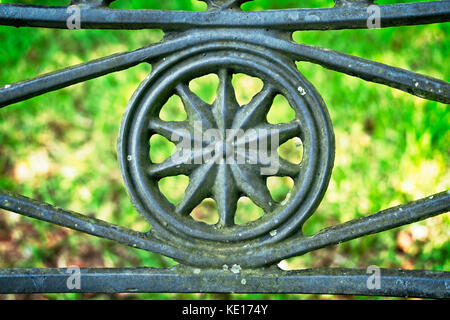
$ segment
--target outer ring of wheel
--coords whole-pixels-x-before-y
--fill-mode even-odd
[[[334,137],[330,119],[323,101],[312,85],[297,71],[294,64],[283,56],[275,52],[238,42],[212,43],[175,53],[155,64],[153,72],[140,86],[131,99],[122,121],[118,143],[118,154],[119,162],[127,189],[136,208],[150,223],[157,236],[164,241],[211,258],[212,265],[216,257],[241,252],[251,255],[254,249],[263,249],[265,245],[279,241],[300,230],[302,225],[318,206],[324,194],[330,178],[334,157]],[[143,151],[142,142],[150,138],[144,133],[149,114],[157,114],[162,104],[171,94],[171,89],[178,83],[215,71],[224,66],[236,72],[243,72],[273,83],[287,97],[296,114],[301,114],[302,125],[305,127],[302,139],[306,145],[304,159],[305,167],[296,180],[295,194],[285,206],[273,214],[267,214],[260,219],[247,225],[233,227],[220,230],[185,217],[175,217],[165,198],[160,194],[157,184],[145,175],[145,168],[148,161],[148,149]],[[299,86],[303,89],[306,94],[299,93]]]

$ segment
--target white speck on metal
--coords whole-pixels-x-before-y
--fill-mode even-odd
[[[299,86],[297,89],[300,93],[302,96],[306,95],[306,91],[303,87]]]
[[[309,15],[305,16],[305,21],[308,22],[320,21],[320,17],[316,15],[312,14],[307,14]]]
[[[231,269],[231,273],[232,272],[236,274],[240,273],[241,269],[240,265],[235,264],[231,267],[230,271]]]

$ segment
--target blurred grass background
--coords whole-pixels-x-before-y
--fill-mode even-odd
[[[336,139],[336,161],[329,188],[320,207],[305,226],[305,233],[311,234],[325,227],[367,215],[385,208],[450,189],[450,113],[447,105],[422,99],[400,91],[327,70],[317,65],[300,62],[297,67],[316,87],[327,105],[333,122]],[[121,117],[132,94],[152,69],[149,65],[143,64],[121,72],[112,74],[9,106],[0,112],[0,187],[62,207],[144,232],[149,226],[133,208],[123,185],[116,159],[116,141]],[[131,267],[140,266],[163,267],[174,265],[174,261],[159,255],[131,248],[0,210],[0,267],[63,267],[74,265],[85,267]],[[118,52],[128,51],[159,41],[164,34],[161,30],[116,31],[112,30],[60,30],[0,27],[0,39],[3,48],[0,57],[0,86]],[[320,267],[366,267],[373,264],[388,268],[450,270],[449,215],[445,214],[418,223],[316,251],[280,262],[280,266],[285,269]],[[450,25],[446,23],[423,26],[362,30],[294,32],[293,38],[297,42],[320,46],[410,70],[449,81]],[[133,298],[170,299],[367,299],[362,297],[320,295],[266,294],[119,294],[74,294],[18,295],[0,295],[0,299],[28,298],[41,299],[129,299]],[[116,8],[180,10],[205,10],[205,3],[191,0],[118,0],[111,7]],[[254,10],[308,7],[332,7],[332,0],[256,0],[243,5],[243,10]],[[190,86],[206,100],[214,98],[214,79],[204,78]],[[248,92],[257,91],[259,82],[244,76],[233,79],[240,86],[239,99],[248,99]],[[274,122],[286,120],[290,113],[281,99],[275,103],[270,116]],[[162,189],[179,191],[171,195],[173,202],[183,194],[180,190],[181,181],[162,184]],[[240,217],[259,215],[252,204],[244,201],[240,208]],[[178,101],[168,105],[166,116],[183,119]],[[282,197],[290,188],[290,181],[279,181],[275,183],[275,196]],[[198,209],[197,218],[201,220],[214,210],[214,203],[206,203]],[[62,5],[64,1],[0,1],[34,4]],[[161,143],[160,152],[166,156],[172,151]],[[406,2],[382,0],[378,4]]]

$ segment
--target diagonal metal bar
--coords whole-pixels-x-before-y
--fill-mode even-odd
[[[308,237],[301,236],[292,238],[281,244],[274,244],[270,246],[267,252],[255,255],[253,259],[245,259],[245,254],[238,254],[224,257],[223,260],[218,259],[217,264],[239,264],[243,267],[248,267],[276,263],[283,259],[302,254],[328,246],[358,238],[366,235],[380,232],[418,221],[450,211],[450,192],[445,191],[422,199],[384,210],[374,214],[335,226],[324,229],[315,235]],[[93,218],[58,208],[51,205],[0,189],[0,208],[61,226],[66,227],[100,237],[116,241],[128,246],[163,254],[192,265],[208,266],[208,260],[193,258],[189,253],[156,240],[151,236],[134,231]]]
[[[366,29],[369,16],[366,7],[354,6],[334,8],[273,10],[241,12],[233,10],[217,10],[201,12],[147,10],[114,10],[106,8],[81,8],[81,29],[135,29],[158,28],[166,30],[184,30],[192,28],[216,28],[220,27],[259,28],[266,28],[286,30],[316,30],[349,29]],[[381,27],[427,24],[441,22],[446,22],[450,20],[450,1],[424,2],[387,5],[380,6]],[[70,15],[65,7],[55,7],[33,6],[14,4],[0,4],[0,25],[56,28],[67,29],[67,21]]]
[[[319,47],[301,44],[298,44],[297,58],[301,60],[319,64],[326,68],[360,78],[369,81],[389,86],[409,93],[420,97],[445,103],[450,103],[450,83],[434,78],[403,69],[376,62],[358,57]],[[294,45],[288,49],[295,54],[295,50]]]
[[[134,269],[130,268],[80,268],[80,289],[68,289],[67,281],[72,272],[66,268],[50,269],[0,269],[0,293],[59,293],[80,292],[103,293],[126,292],[205,292],[267,293],[341,294],[373,296],[389,296],[446,299],[450,297],[450,272],[436,271],[380,269],[381,288],[370,289],[367,284],[370,276],[365,269],[327,268],[306,269],[293,271],[284,271],[277,268],[269,268],[261,270],[243,270],[238,274],[215,269],[205,269],[201,270],[180,266],[167,269],[145,268]]]
[[[450,211],[450,191],[445,191],[425,198],[387,209],[371,215],[349,221],[339,225],[326,228],[314,235],[309,237],[305,237],[300,241],[295,237],[281,244],[276,244],[270,251],[269,260],[267,256],[255,257],[254,260],[265,259],[269,262],[274,262],[279,261],[279,256],[283,256],[283,252],[289,252],[289,255],[284,255],[284,257],[299,255],[322,248],[358,238],[364,236],[380,232],[422,220]],[[273,259],[272,256],[278,257],[278,259]]]
[[[288,53],[294,59],[320,64],[326,68],[359,77],[365,80],[390,86],[424,98],[450,104],[450,83],[406,70],[331,50],[314,46],[298,44],[262,33],[245,30],[240,36],[240,40],[249,43]],[[200,31],[194,33],[142,48],[129,52],[117,54],[82,64],[24,81],[0,87],[0,108],[21,101],[52,91],[104,75],[129,68],[145,61],[150,62],[163,56],[182,49],[191,48],[192,51],[201,50],[200,45],[214,40],[219,41],[225,41],[234,40],[234,34],[226,31],[218,31],[213,35],[207,31]],[[227,47],[226,43],[221,44],[210,44],[211,48]]]
[[[240,35],[240,40],[249,43],[262,46],[288,54],[293,59],[315,63],[331,70],[337,71],[369,81],[389,86],[423,98],[450,104],[450,83],[445,81],[396,67],[335,51],[328,49],[310,45],[300,44],[285,40],[280,38],[247,31],[247,32]],[[218,38],[223,40],[231,35],[221,34]]]
[[[86,216],[78,213],[62,209],[24,196],[0,189],[0,208],[20,214],[29,217],[44,221],[103,238],[115,241],[134,248],[138,248],[158,253],[168,254],[171,256],[183,256],[187,258],[188,254],[176,248],[167,245],[153,238],[150,233],[145,234],[91,217]]]
[[[121,53],[84,63],[71,67],[53,72],[31,79],[7,85],[0,87],[0,108],[18,102],[49,92],[111,73],[127,69],[140,63],[151,57],[158,55],[158,44],[153,46],[145,47],[131,52]]]
[[[99,77],[110,73],[124,70],[144,62],[149,62],[153,59],[157,59],[178,50],[184,49],[190,46],[189,39],[199,44],[204,42],[209,36],[202,34],[200,38],[196,37],[182,36],[176,39],[169,41],[161,42],[140,48],[134,51],[119,53],[63,69],[59,70],[30,79],[6,85],[0,88],[0,108],[49,92],[57,90],[75,84]]]

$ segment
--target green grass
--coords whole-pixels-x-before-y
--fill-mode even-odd
[[[311,234],[325,227],[367,215],[385,208],[450,189],[450,113],[447,105],[421,99],[398,90],[367,82],[308,63],[298,62],[299,71],[315,86],[327,105],[332,119],[336,138],[336,161],[329,188],[320,207],[305,226],[305,233]],[[116,159],[116,143],[121,117],[133,92],[151,71],[151,65],[143,64],[121,72],[112,74],[9,106],[0,111],[0,187],[56,205],[141,231],[149,227],[132,206],[123,183]],[[159,255],[131,248],[7,212],[0,211],[0,267],[62,267],[73,265],[96,267],[171,266],[175,261]],[[161,30],[118,31],[108,30],[60,30],[0,27],[0,39],[3,48],[0,57],[0,86],[118,52],[128,51],[159,41],[164,34]],[[449,215],[445,214],[419,223],[359,239],[283,261],[281,267],[291,269],[325,266],[338,267],[366,267],[375,263],[381,267],[450,270]],[[423,26],[364,30],[294,32],[293,39],[297,42],[320,46],[421,73],[449,81],[450,25],[446,23]],[[347,298],[338,296],[292,295],[141,294],[137,295],[47,294],[30,296],[42,299],[103,299],[107,298],[186,299],[234,298],[239,299],[270,299]],[[144,8],[174,10],[204,10],[204,5],[195,1],[119,1],[113,4],[114,8]],[[332,7],[332,1],[257,0],[244,5],[244,10],[276,9],[294,7]],[[214,98],[218,80],[210,76],[190,84],[190,88],[210,103]],[[232,82],[243,88],[237,100],[245,102],[250,92],[257,91],[261,84],[256,80],[239,75]],[[259,217],[261,212],[245,199],[239,205],[239,223]],[[290,111],[279,98],[279,104],[270,113],[271,122],[289,121]],[[186,180],[181,177],[162,186],[175,203],[183,194],[174,186],[185,186]],[[163,117],[183,120],[185,116],[177,99],[167,104]],[[289,191],[290,181],[273,181],[273,196],[281,200]],[[208,214],[216,212],[215,205],[208,202],[196,211],[197,218],[209,220]],[[158,158],[172,154],[171,145],[159,140]],[[26,3],[61,5],[61,1],[20,1]],[[9,295],[0,298],[19,298]],[[385,4],[399,1],[381,1]]]

